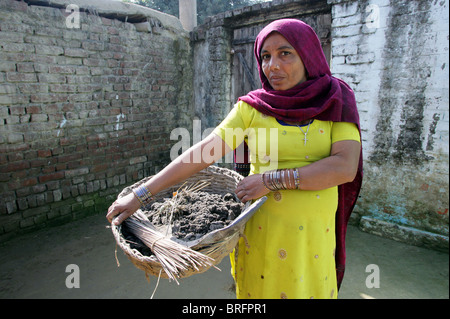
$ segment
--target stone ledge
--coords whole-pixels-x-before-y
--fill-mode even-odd
[[[441,251],[448,252],[449,248],[449,237],[442,235],[429,232],[410,227],[398,225],[367,216],[362,216],[359,222],[359,227],[362,231],[409,244]]]
[[[153,24],[158,24],[165,29],[170,30],[175,33],[186,32],[183,28],[180,21],[177,17],[173,16],[145,7],[130,3],[125,3],[117,1],[103,0],[98,0],[94,1],[90,0],[24,0],[29,5],[34,5],[52,7],[62,9],[66,8],[70,4],[76,4],[80,9],[80,11],[86,12],[110,19],[116,19],[132,23],[139,23],[149,21]]]

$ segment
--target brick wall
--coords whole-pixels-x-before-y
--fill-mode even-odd
[[[446,236],[446,245],[448,249],[448,226],[449,190],[448,186],[449,144],[449,82],[448,49],[449,23],[449,1],[390,1],[386,0],[358,1],[327,0],[332,4],[332,49],[333,55],[332,72],[347,81],[355,91],[361,118],[363,137],[365,168],[365,178],[362,194],[356,210],[362,216],[420,229]]]
[[[168,162],[170,148],[173,143],[169,138],[171,130],[178,126],[191,127],[192,70],[189,61],[190,55],[189,38],[177,19],[151,10],[142,10],[132,16],[135,23],[119,10],[117,14],[110,7],[107,14],[102,13],[101,6],[94,10],[79,8],[80,28],[68,28],[66,22],[71,11],[66,12],[66,6],[54,7],[34,5],[29,1],[0,0],[0,241],[18,233],[67,221],[97,212],[103,213],[124,186],[155,172]]]

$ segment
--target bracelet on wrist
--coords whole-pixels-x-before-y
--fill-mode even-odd
[[[264,174],[261,174],[261,180],[264,187],[265,188],[269,191],[271,191],[271,189],[266,185],[265,178],[266,174],[265,176],[266,173],[262,173]]]
[[[145,206],[149,204],[153,199],[153,195],[148,189],[145,185],[141,185],[137,187],[132,189],[132,191],[137,198],[141,204],[141,206]]]
[[[299,189],[300,187],[300,175],[298,169],[294,169],[294,183],[295,189]]]
[[[266,172],[261,175],[261,179],[264,187],[270,191],[286,190],[293,189],[299,189],[300,185],[300,175],[298,169],[277,169],[279,170],[274,170]]]

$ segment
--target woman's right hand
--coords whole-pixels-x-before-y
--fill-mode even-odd
[[[239,199],[244,203],[250,200],[257,199],[267,194],[271,191],[265,187],[263,183],[261,178],[261,174],[253,174],[255,175],[250,175],[241,180],[238,184],[235,192]]]
[[[109,207],[108,212],[106,216],[109,222],[115,225],[120,225],[123,221],[129,217],[141,207],[141,204],[134,194],[132,192],[125,196],[118,199]]]

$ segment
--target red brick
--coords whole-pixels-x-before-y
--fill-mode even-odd
[[[68,162],[67,165],[67,169],[75,169],[80,167],[81,165],[81,160],[76,160],[78,161]]]
[[[107,18],[101,17],[102,23],[105,25],[112,25],[112,20]]]
[[[55,168],[57,171],[61,171],[66,169],[67,168],[67,164],[65,163],[59,163],[57,164],[56,164]]]
[[[60,145],[63,146],[69,145],[71,144],[71,140],[68,138],[60,138]]]
[[[8,190],[16,190],[16,189],[20,188],[20,182],[17,180],[12,180],[7,183]]]
[[[6,173],[0,173],[0,182],[6,182],[10,180],[11,179],[10,174]]]
[[[38,106],[32,105],[34,106],[30,106],[26,107],[26,113],[29,114],[36,114],[41,113],[41,108]]]
[[[12,9],[20,11],[27,12],[28,8],[28,4],[25,2],[21,2],[13,1],[8,3],[8,6],[11,6]]]
[[[26,179],[21,182],[21,187],[24,187],[33,186],[37,184],[37,179],[34,177]]]
[[[0,154],[0,165],[6,164],[8,161],[6,155],[2,154]]]
[[[109,164],[105,163],[102,164],[96,165],[95,165],[92,167],[90,171],[93,173],[95,173],[99,172],[104,171],[108,168]]]
[[[5,173],[10,172],[18,171],[22,170],[27,169],[30,167],[30,163],[27,161],[22,161],[18,162],[14,162],[2,167],[0,171]]]
[[[86,137],[86,141],[89,142],[96,142],[107,138],[107,135],[104,133],[100,133],[98,134],[94,134]]]
[[[47,165],[47,161],[43,159],[35,159],[30,161],[31,167],[35,168],[37,167],[41,167]]]
[[[60,171],[54,173],[42,176],[39,177],[39,181],[40,183],[44,183],[49,181],[63,179],[64,177],[64,172]]]
[[[66,155],[62,155],[58,157],[58,163],[65,163],[80,160],[82,157],[82,155],[78,153],[72,154],[71,155],[70,153]]]
[[[25,107],[23,106],[12,106],[11,105],[10,110],[11,115],[22,115],[26,114],[25,109]]]
[[[39,150],[37,151],[38,155],[38,157],[48,157],[52,156],[51,150],[47,149],[48,150]]]
[[[7,156],[8,160],[8,162],[11,162],[20,161],[24,159],[23,157],[23,153],[12,153]]]
[[[9,82],[37,82],[37,78],[35,74],[31,73],[21,73],[11,72],[7,72],[6,75]]]
[[[53,166],[48,165],[44,167],[42,167],[42,170],[41,170],[43,174],[46,174],[51,173],[55,171],[55,167]]]

